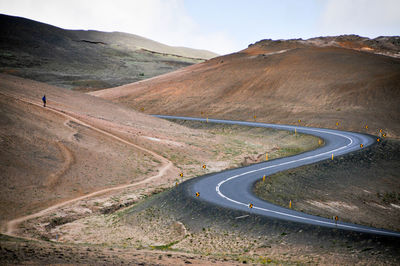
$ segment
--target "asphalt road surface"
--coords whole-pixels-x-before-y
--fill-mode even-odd
[[[336,130],[284,125],[213,119],[208,119],[208,123],[218,123],[239,125],[271,128],[281,130],[295,131],[316,136],[324,139],[325,145],[312,151],[307,152],[293,156],[273,160],[249,166],[236,169],[228,170],[210,175],[204,178],[199,178],[197,182],[193,182],[190,192],[193,196],[198,192],[200,194],[199,199],[228,208],[245,211],[255,214],[296,222],[341,229],[367,233],[400,237],[400,233],[396,232],[343,222],[311,215],[278,206],[265,201],[255,196],[251,190],[255,182],[261,179],[263,175],[269,176],[277,172],[328,159],[344,154],[361,149],[360,144],[365,148],[377,142],[377,138],[373,136],[359,133],[342,131]],[[205,118],[180,117],[174,116],[154,115],[157,117],[167,119],[177,119],[207,122]],[[252,208],[248,207],[252,203]]]

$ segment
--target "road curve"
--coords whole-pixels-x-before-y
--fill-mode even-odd
[[[240,210],[259,215],[301,223],[353,231],[389,236],[400,237],[400,233],[392,231],[337,221],[337,223],[331,219],[311,215],[278,206],[260,199],[253,194],[252,189],[255,182],[259,180],[264,175],[268,176],[277,172],[313,163],[331,158],[332,154],[335,156],[341,155],[361,149],[360,144],[363,144],[364,148],[376,143],[377,139],[376,137],[359,133],[342,131],[330,129],[325,129],[297,126],[226,120],[212,119],[208,119],[208,123],[218,123],[271,128],[281,130],[295,131],[316,136],[324,139],[325,145],[317,149],[293,156],[273,160],[245,167],[234,169],[212,174],[204,178],[200,178],[191,185],[189,192],[194,196],[196,192],[200,192],[200,199],[217,205],[232,209]],[[156,115],[154,116],[165,119],[175,119],[207,122],[205,118],[198,118],[174,116]],[[254,205],[250,210],[249,206],[250,203]]]

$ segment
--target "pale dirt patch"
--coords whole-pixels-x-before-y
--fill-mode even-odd
[[[218,172],[227,169],[229,167],[230,163],[226,161],[212,161],[214,162],[210,162],[206,165],[207,169],[206,172]]]
[[[400,206],[396,204],[392,203],[390,205],[395,208],[400,209]]]
[[[375,207],[386,210],[390,209],[380,204],[373,202],[367,202],[367,204],[372,206]]]
[[[173,221],[166,218],[155,216],[150,212],[138,216],[134,222],[127,224],[121,223],[121,214],[98,215],[85,218],[54,228],[51,232],[52,235],[59,235],[59,241],[73,243],[82,243],[103,244],[111,246],[127,246],[137,248],[151,248],[151,246],[157,246],[166,245],[173,242],[182,240],[187,234],[186,229],[182,223],[178,221]]]
[[[310,204],[319,208],[327,209],[333,212],[339,212],[344,210],[347,211],[357,211],[358,209],[358,207],[354,205],[350,205],[344,202],[336,201],[329,201],[323,202],[311,200],[307,200],[306,202]]]
[[[179,147],[183,147],[184,145],[184,144],[179,142],[167,140],[165,139],[161,139],[153,137],[146,136],[142,136],[142,137],[147,139],[150,140],[163,143],[171,145],[174,145]]]

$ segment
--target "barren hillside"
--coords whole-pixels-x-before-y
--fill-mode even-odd
[[[197,63],[217,55],[211,52],[181,47],[171,47],[136,35],[118,32],[108,32],[73,30],[67,30],[27,19],[0,14],[0,72],[12,74],[36,80],[63,87],[84,90],[92,90],[117,86],[148,78],[173,71],[177,69]]]
[[[93,192],[108,189],[123,186],[136,192],[134,198],[140,198],[143,194],[160,187],[167,187],[183,180],[178,174],[182,172],[185,179],[211,172],[258,162],[264,158],[266,152],[273,158],[288,155],[317,147],[319,139],[309,136],[296,136],[286,132],[240,128],[225,126],[208,128],[200,123],[194,128],[184,123],[174,123],[152,117],[93,96],[9,75],[0,74],[0,188],[0,228],[5,222],[24,215],[29,215],[53,205],[81,197],[87,197]],[[46,94],[48,100],[47,107],[43,107],[41,101],[42,94]],[[113,204],[126,204],[125,200],[118,201],[112,200]],[[73,217],[87,211],[79,208]],[[93,211],[98,210],[101,205],[94,205]],[[121,187],[115,191],[114,195],[122,191]],[[206,169],[202,168],[203,163],[207,165]]]
[[[300,120],[302,125],[344,129],[378,134],[379,129],[386,131],[390,137],[400,137],[400,59],[390,56],[379,55],[370,51],[365,52],[358,49],[338,47],[339,40],[347,38],[343,36],[332,43],[333,37],[304,40],[276,41],[267,40],[259,42],[240,52],[211,59],[206,62],[188,67],[151,79],[110,89],[95,92],[91,94],[138,109],[143,108],[147,113],[213,117],[242,120],[253,120],[255,115],[257,121],[291,124],[296,123]],[[390,38],[392,45],[381,43],[380,47],[390,46],[392,50],[399,49],[395,37]],[[352,40],[352,36],[346,36],[350,40],[345,44],[353,43],[358,45],[359,41]]]

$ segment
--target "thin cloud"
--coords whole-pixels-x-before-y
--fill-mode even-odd
[[[400,34],[400,18],[399,14],[400,6],[400,1],[396,0],[381,0],[377,1],[363,0],[329,0],[326,4],[321,19],[321,31],[328,35],[349,34],[357,34],[370,37],[376,37],[382,35],[387,35]]]

